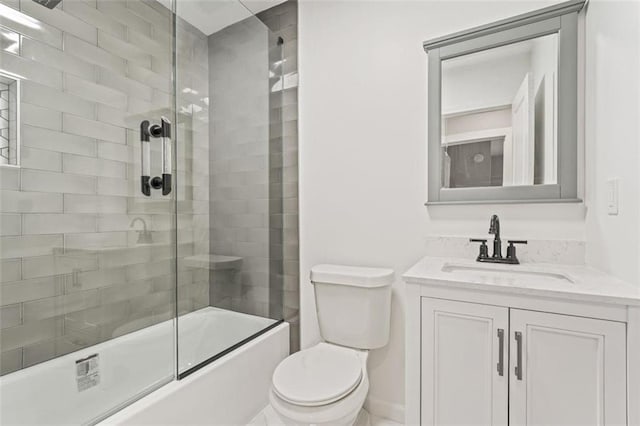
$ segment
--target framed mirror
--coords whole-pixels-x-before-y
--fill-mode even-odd
[[[578,14],[585,0],[573,0],[512,18],[424,42],[424,48],[428,55],[428,123],[429,187],[427,204],[452,203],[559,202],[579,201],[577,183],[578,87]]]

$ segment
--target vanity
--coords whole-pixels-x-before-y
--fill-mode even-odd
[[[459,424],[491,425],[640,425],[640,289],[586,266],[527,263],[518,265],[482,263],[469,259],[425,257],[404,274],[407,294],[406,327],[406,384],[406,425],[441,425]]]

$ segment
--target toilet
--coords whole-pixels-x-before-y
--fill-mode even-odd
[[[293,354],[282,361],[274,371],[269,398],[271,406],[281,424],[290,425],[350,425],[369,426],[369,417],[363,407],[369,388],[367,368],[368,351],[385,346],[389,338],[391,287],[395,273],[390,269],[322,264],[311,268],[311,281],[314,287],[320,332],[323,341],[312,347]]]

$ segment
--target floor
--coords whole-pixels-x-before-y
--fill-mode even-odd
[[[282,424],[277,420],[276,414],[273,411],[272,407],[268,405],[250,422],[248,426],[273,426]],[[401,424],[390,420],[375,416],[371,415],[370,418],[370,426],[401,426]]]

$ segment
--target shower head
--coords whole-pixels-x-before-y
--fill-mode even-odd
[[[46,7],[50,9],[52,9],[56,7],[62,0],[33,0],[33,1]]]

